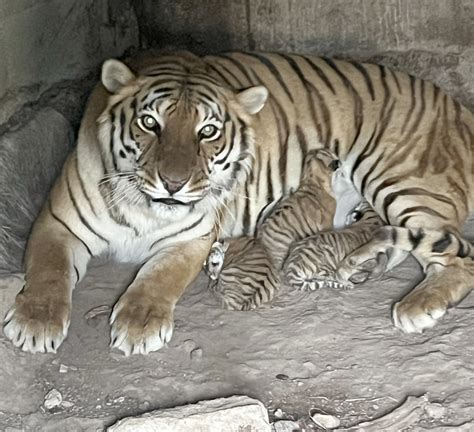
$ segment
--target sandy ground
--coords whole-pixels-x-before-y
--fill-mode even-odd
[[[207,278],[203,275],[189,288],[176,308],[174,337],[167,348],[147,356],[125,357],[109,350],[109,309],[134,275],[134,267],[106,264],[93,264],[87,277],[75,291],[72,321],[68,337],[56,355],[26,354],[13,347],[4,337],[0,335],[0,430],[63,431],[94,431],[112,423],[118,418],[155,409],[237,394],[255,397],[265,403],[271,415],[279,407],[286,417],[298,418],[307,414],[309,408],[318,407],[339,416],[345,428],[379,416],[394,409],[409,396],[427,394],[430,401],[440,402],[445,408],[445,415],[435,420],[420,416],[411,430],[460,430],[459,426],[474,419],[474,297],[471,293],[459,307],[451,310],[438,326],[420,335],[406,335],[393,328],[390,318],[391,304],[402,297],[420,276],[417,264],[411,258],[382,279],[347,291],[325,289],[317,292],[293,292],[283,289],[273,304],[257,311],[237,312],[222,310],[207,289]],[[0,280],[0,312],[2,316],[22,284],[21,274]],[[46,393],[54,388],[60,391],[66,403],[50,412],[41,408]],[[468,226],[474,233],[474,222]],[[102,312],[94,316],[91,310]]]

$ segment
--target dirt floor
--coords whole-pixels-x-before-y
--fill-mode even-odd
[[[110,352],[108,317],[111,306],[134,275],[133,266],[92,264],[87,277],[75,291],[72,321],[68,337],[56,355],[26,354],[13,347],[4,337],[0,335],[0,430],[57,431],[98,431],[122,417],[164,407],[169,407],[230,395],[247,395],[261,400],[268,408],[271,419],[276,409],[281,409],[285,418],[301,418],[314,406],[339,416],[345,428],[381,416],[397,407],[408,397],[426,394],[430,401],[441,402],[443,416],[415,418],[407,430],[472,430],[474,417],[474,298],[472,294],[458,307],[451,310],[437,327],[420,335],[405,335],[393,327],[390,318],[391,304],[403,296],[420,276],[417,264],[411,258],[381,280],[346,291],[327,289],[315,292],[292,292],[284,289],[272,305],[253,312],[235,312],[222,310],[207,289],[207,278],[202,274],[176,307],[174,337],[167,348],[147,356],[124,357],[120,352]],[[0,312],[2,316],[22,284],[21,274],[0,280]],[[62,394],[64,404],[49,411],[42,407],[44,397],[53,388]],[[474,233],[474,220],[469,226]]]

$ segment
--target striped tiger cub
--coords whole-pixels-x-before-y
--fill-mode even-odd
[[[323,230],[331,228],[336,210],[336,203],[331,190],[331,178],[338,165],[335,155],[327,150],[316,150],[308,153],[305,157],[301,182],[298,189],[276,203],[272,209],[266,213],[264,220],[257,227],[256,237],[244,237],[214,243],[205,265],[205,270],[211,279],[209,287],[227,309],[240,310],[252,309],[272,300],[280,285],[280,273],[290,247],[294,242]]]
[[[377,229],[383,225],[383,221],[371,207],[365,201],[356,207],[349,217],[346,228],[335,231],[324,231],[303,239],[293,244],[290,249],[284,265],[283,272],[286,283],[295,288],[313,290],[324,287],[347,288],[352,288],[355,277],[338,280],[337,269],[347,255],[368,242],[372,237]],[[359,276],[358,283],[363,281]]]
[[[304,157],[312,150],[325,148],[333,152],[341,163],[340,169],[359,196],[365,198],[387,225],[366,245],[350,254],[339,271],[345,279],[370,270],[371,262],[380,254],[390,255],[388,269],[410,252],[420,263],[427,277],[392,309],[395,325],[405,332],[417,332],[433,326],[449,308],[462,300],[474,288],[474,262],[461,232],[468,213],[474,209],[474,115],[432,84],[382,66],[303,55],[234,52],[200,57],[188,53],[148,56],[127,61],[107,60],[102,67],[101,79],[88,101],[76,145],[32,229],[25,256],[26,284],[5,317],[4,333],[17,347],[30,352],[55,352],[67,335],[72,309],[72,291],[85,274],[91,258],[107,254],[119,261],[131,261],[142,265],[136,277],[117,302],[110,317],[110,345],[127,354],[145,354],[162,348],[172,337],[175,306],[184,291],[197,276],[218,234],[223,237],[253,236],[261,215],[282,197],[299,187]],[[402,246],[394,254],[394,243]]]
[[[280,271],[287,256],[291,244],[297,241],[321,231],[331,229],[336,211],[336,202],[331,187],[332,176],[338,165],[337,157],[328,150],[316,150],[308,153],[305,157],[300,186],[296,191],[280,201],[266,217],[257,229],[256,237],[260,242],[267,252],[275,268]]]
[[[209,289],[221,302],[222,306],[230,310],[249,310],[271,301],[280,286],[280,276],[278,272],[261,243],[253,237],[246,236],[235,239],[219,241],[214,243],[205,264],[205,270],[210,278]]]

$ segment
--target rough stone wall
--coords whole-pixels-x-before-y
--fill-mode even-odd
[[[467,105],[474,109],[474,1],[470,0],[174,0],[137,0],[135,4],[143,44],[149,46],[176,46],[200,53],[231,50],[290,51],[380,62],[434,81]]]
[[[13,113],[21,109],[23,104],[37,100],[44,92],[59,82],[83,78],[92,71],[96,72],[99,64],[106,58],[122,55],[127,49],[138,46],[138,31],[136,19],[131,4],[131,0],[0,0],[0,124],[5,123]]]
[[[26,238],[42,204],[67,155],[71,150],[86,98],[97,79],[100,64],[105,58],[121,56],[128,51],[138,47],[139,36],[137,23],[131,0],[0,0],[0,273],[19,270]]]

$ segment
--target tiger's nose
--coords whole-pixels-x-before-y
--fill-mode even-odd
[[[187,183],[188,179],[175,181],[177,180],[172,180],[164,176],[161,176],[162,182],[165,189],[171,194],[173,194],[177,192],[182,189],[185,184]]]

